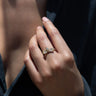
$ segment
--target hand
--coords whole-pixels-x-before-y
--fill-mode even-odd
[[[68,47],[64,40],[57,29],[52,23],[50,20],[45,17],[44,16],[42,20],[44,25],[44,26],[46,29],[51,40],[49,40],[47,36],[42,27],[37,27],[36,34],[31,39],[29,44],[29,48],[27,52],[26,51],[25,60],[25,64],[27,68],[29,74],[32,80],[35,84],[40,90],[43,94],[45,96],[83,96],[84,94],[83,82],[82,81],[81,76],[76,66],[74,58],[72,53]],[[52,53],[47,54],[46,58],[45,59],[42,53],[42,52],[46,48],[55,48],[55,51]]]

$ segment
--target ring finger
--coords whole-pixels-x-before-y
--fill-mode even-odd
[[[29,48],[30,56],[32,59],[34,63],[34,64],[40,73],[41,74],[42,74],[46,67],[47,69],[48,67],[45,60],[44,59],[40,49],[39,48],[37,42],[35,34],[31,39],[29,44]]]
[[[54,50],[53,45],[51,43],[44,31],[42,27],[38,26],[40,27],[37,27],[36,36],[37,34],[37,41],[42,51],[47,50],[48,48],[48,50],[52,49],[53,52]],[[51,56],[46,56],[49,58]],[[49,53],[48,55],[50,55]],[[47,49],[46,50],[46,48],[47,48]],[[46,52],[45,53],[46,55]],[[51,55],[52,57],[52,54]]]

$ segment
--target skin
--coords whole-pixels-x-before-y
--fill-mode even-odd
[[[58,30],[52,23],[48,18],[44,17],[43,17],[42,21],[48,33],[50,38],[51,38],[51,42],[48,38],[42,27],[37,27],[36,33],[31,39],[29,43],[29,48],[27,52],[26,51],[25,60],[25,64],[28,70],[30,76],[32,80],[41,91],[44,95],[45,96],[83,96],[84,94],[83,82],[82,81],[81,76],[76,66],[74,58],[72,53],[68,47],[66,43],[60,34]],[[55,50],[57,50],[53,52],[55,53],[51,53],[47,54],[46,58],[44,60],[44,57],[42,53],[43,50],[45,50],[45,48],[53,48],[54,45]],[[41,48],[41,50],[39,49]],[[39,47],[40,45],[40,48]]]
[[[1,27],[2,31],[0,31],[0,52],[2,56],[5,72],[5,77],[7,86],[7,90],[8,89],[13,81],[21,70],[24,65],[24,57],[25,53],[28,48],[28,45],[29,41],[34,34],[35,34],[36,28],[39,25],[41,25],[42,27],[41,16],[47,15],[45,13],[45,9],[47,8],[45,6],[47,2],[46,0],[42,0],[42,2],[41,3],[35,0],[16,0],[14,2],[16,1],[16,3],[15,3],[11,2],[14,0],[0,0],[2,1],[1,6],[2,4],[2,9],[0,9],[2,12],[2,17],[1,19],[4,24],[2,28]],[[41,12],[41,8],[43,9]],[[44,7],[45,7],[46,8],[42,8]],[[40,7],[41,5],[42,7]],[[28,14],[30,15],[27,15]]]
[[[0,53],[2,54],[4,51],[4,41],[5,43],[4,38],[4,32],[3,19],[3,14],[2,10],[3,12],[2,8],[2,4],[1,0],[0,1],[0,42],[1,40],[3,41],[1,42],[0,43],[1,46],[2,44],[2,47],[0,47]]]
[[[0,52],[2,56],[5,70],[5,76],[6,80],[7,88],[8,89],[13,81],[16,77],[22,68],[25,62],[25,64],[27,69],[30,77],[31,79],[40,90],[43,94],[45,96],[82,96],[84,95],[84,91],[83,82],[80,74],[76,66],[74,58],[72,53],[64,40],[60,34],[60,33],[56,27],[52,24],[52,22],[45,17],[43,17],[45,15],[46,5],[47,1],[45,0],[38,1],[34,0],[16,0],[16,4],[10,0],[0,0],[3,1],[2,13],[1,20],[3,17],[3,24],[5,21],[5,23],[4,27],[0,28],[1,29],[0,34],[1,38],[0,39],[3,43],[0,42]],[[42,53],[42,50],[45,50],[46,47],[51,48],[53,48],[54,45],[55,50],[54,52],[49,54],[48,54],[45,59]],[[45,33],[42,27],[40,26],[44,25],[51,39],[51,42]],[[28,14],[30,15],[25,15]],[[43,18],[41,19],[42,16]]]

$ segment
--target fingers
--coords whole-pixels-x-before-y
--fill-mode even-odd
[[[64,49],[68,49],[68,48],[64,40],[57,29],[52,23],[50,20],[45,17],[42,18],[44,26],[46,29],[51,39],[54,46],[58,52],[62,53],[64,50]]]
[[[38,71],[33,63],[31,57],[30,59],[29,51],[29,49],[26,53],[24,61],[25,64],[27,69],[30,76],[34,83],[35,82],[37,81],[35,80],[39,80],[39,82],[42,80]]]
[[[42,27],[38,26],[40,27],[37,27],[37,33],[36,31],[37,40],[38,44],[39,43],[41,50],[45,50],[45,48],[53,48],[53,47],[47,36],[44,31]]]
[[[58,84],[62,81],[60,80],[64,81],[66,79],[62,77],[64,77],[64,73],[67,72],[67,69],[70,70],[74,67],[74,60],[70,54],[71,52],[69,51],[68,53],[68,49],[67,45],[63,39],[59,32],[56,28],[52,23],[51,21],[44,17],[43,19],[43,23],[51,39],[51,42],[48,38],[42,27],[39,26],[36,31],[36,35],[34,35],[30,41],[29,46],[29,52],[28,54],[27,52],[27,57],[29,53],[29,55],[25,61],[27,69],[28,69],[29,74],[31,78],[35,83],[36,85],[38,82],[39,90],[40,88],[42,93],[43,91],[41,90],[44,90],[48,88],[48,90],[46,92],[52,87],[54,87],[53,89],[54,91],[54,88],[57,88],[54,92],[57,90],[58,90],[58,85],[62,85],[62,83],[60,84]],[[48,58],[44,59],[44,57],[41,51],[44,50],[46,49],[44,48],[53,48],[53,45],[56,49],[56,51],[55,51],[51,54],[46,54],[51,58]],[[57,87],[55,87],[53,86],[57,84]],[[65,54],[60,54],[63,52],[63,53]],[[51,96],[53,96],[54,95],[49,95]],[[66,54],[64,52],[65,50]],[[50,91],[51,93],[52,91],[52,90]],[[28,58],[31,57],[30,59]],[[71,66],[73,67],[68,67]],[[61,89],[63,88],[62,86]],[[47,93],[49,94],[49,92]],[[48,53],[48,50],[47,51]],[[60,93],[61,95],[61,92]]]
[[[41,51],[38,46],[36,38],[36,35],[34,35],[30,41],[29,46],[30,55],[33,60],[35,64],[35,65],[42,74],[42,70],[43,72],[45,65],[46,67],[46,62],[43,57],[43,55]]]
[[[50,49],[53,48],[53,47],[50,41],[47,36],[42,27],[38,26],[40,27],[37,27],[37,33],[36,31],[37,41],[43,53],[46,49]],[[53,54],[50,53],[50,54],[47,55],[49,56],[45,55],[44,54],[44,58],[48,58],[46,59],[52,58]],[[52,53],[53,53],[53,52],[52,51]]]

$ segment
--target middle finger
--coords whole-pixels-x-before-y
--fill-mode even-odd
[[[37,41],[42,51],[46,50],[46,48],[49,49],[53,48],[53,46],[51,42],[48,38],[42,27],[38,26],[40,27],[37,27],[36,36],[37,34]]]

